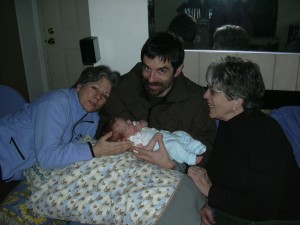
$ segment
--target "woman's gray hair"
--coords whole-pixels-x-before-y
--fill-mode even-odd
[[[112,86],[113,87],[117,85],[118,80],[120,76],[120,73],[116,71],[112,71],[108,66],[101,65],[99,66],[93,67],[89,67],[83,70],[79,78],[71,88],[75,88],[79,85],[81,85],[85,84],[89,82],[94,82],[98,81],[102,78],[104,77],[111,82]]]
[[[207,82],[211,85],[217,90],[223,91],[229,100],[234,100],[239,98],[243,99],[243,108],[246,110],[260,109],[262,105],[262,99],[264,95],[265,91],[265,87],[263,79],[258,65],[250,61],[245,61],[241,58],[233,56],[227,56],[224,58],[222,58],[210,64],[207,70],[206,77]]]

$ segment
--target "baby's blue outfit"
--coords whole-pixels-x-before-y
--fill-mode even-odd
[[[170,157],[180,163],[186,162],[189,165],[196,165],[196,157],[206,151],[206,146],[199,141],[194,139],[187,133],[183,131],[179,131],[171,132],[163,130],[158,130],[154,128],[145,127],[139,132],[129,137],[129,140],[133,142],[136,145],[141,144],[144,146],[146,146],[154,135],[154,134],[159,132],[163,134],[163,140],[167,150],[168,150]],[[159,146],[157,142],[153,150],[158,150]]]

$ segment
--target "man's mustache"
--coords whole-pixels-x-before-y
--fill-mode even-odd
[[[161,86],[163,85],[159,82],[153,82],[151,83],[146,81],[145,83],[146,85],[157,86]]]

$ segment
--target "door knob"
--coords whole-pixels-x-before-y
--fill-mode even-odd
[[[49,34],[53,34],[54,32],[54,28],[50,27],[49,29],[48,27],[48,32]]]
[[[53,45],[55,43],[55,39],[53,38],[49,38],[51,39],[48,39],[47,43],[48,41],[48,44]]]

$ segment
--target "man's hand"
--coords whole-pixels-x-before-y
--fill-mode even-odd
[[[134,144],[130,141],[129,141],[110,142],[106,140],[111,137],[112,133],[111,131],[100,138],[97,143],[93,146],[93,149],[95,157],[107,156],[111,155],[115,155],[120,154],[131,148],[133,145]]]
[[[172,160],[170,157],[168,152],[163,142],[163,135],[159,133],[156,133],[150,141],[147,146],[143,147],[139,147],[135,146],[133,148],[133,152],[136,157],[148,161],[149,163],[157,165],[162,168],[173,169],[175,168],[176,164]],[[156,142],[158,142],[160,148],[156,151],[153,150]]]

